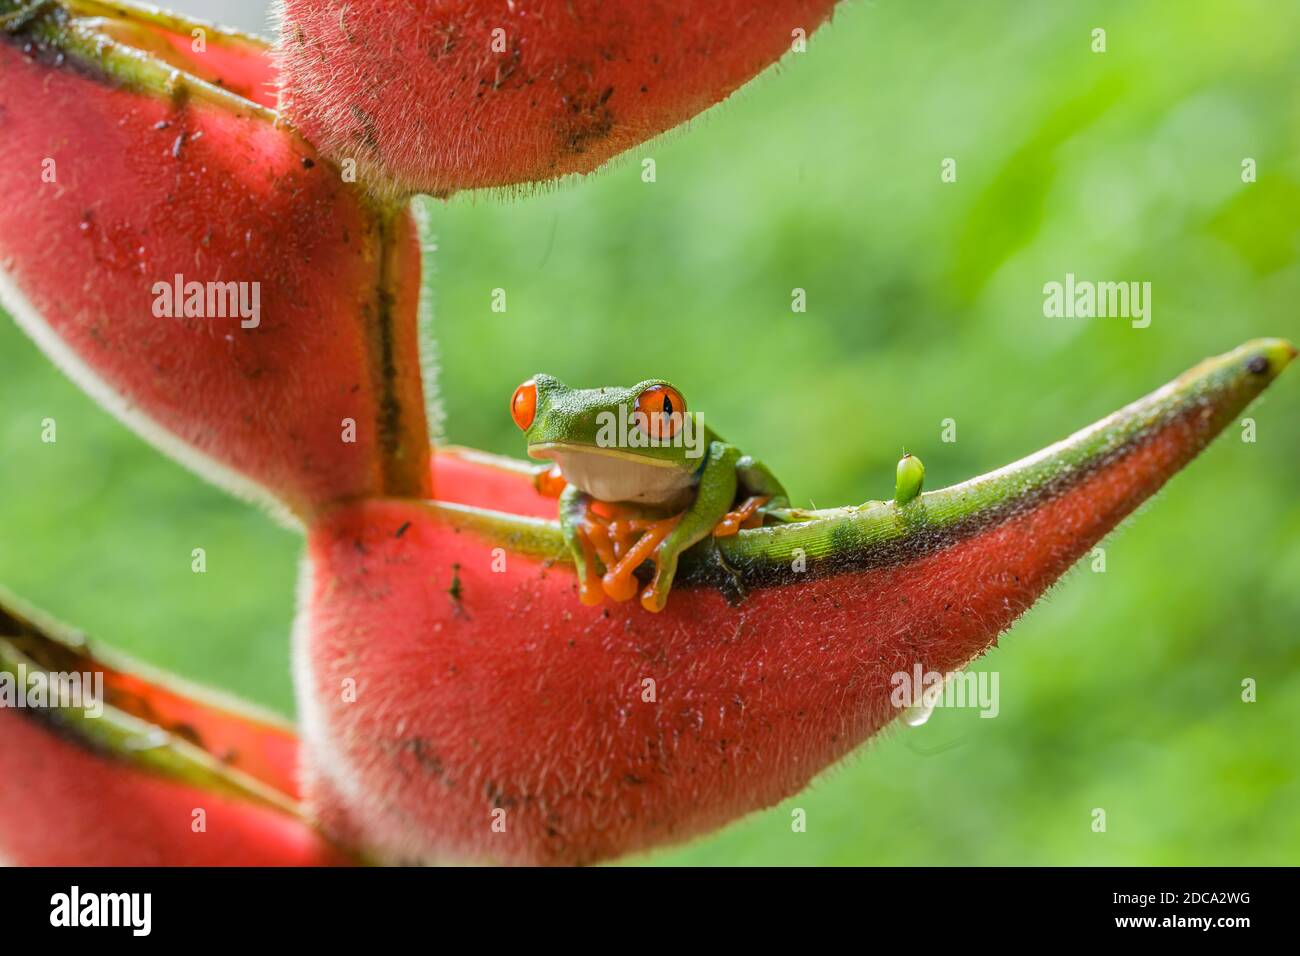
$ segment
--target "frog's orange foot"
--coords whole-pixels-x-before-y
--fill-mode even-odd
[[[624,522],[630,533],[634,530],[640,530],[640,535],[631,546],[626,548],[615,563],[606,562],[607,571],[602,580],[605,593],[614,600],[621,601],[629,600],[637,594],[638,585],[634,572],[647,558],[656,562],[656,578],[658,574],[657,548],[681,520],[682,514],[672,517],[659,520],[640,520]]]
[[[533,480],[534,485],[538,493],[544,497],[559,498],[567,485],[566,481],[558,465],[553,465],[549,468],[535,473]]]
[[[760,508],[771,499],[767,496],[751,496],[734,509],[726,514],[713,529],[713,537],[724,537],[734,535],[742,528],[759,527],[762,522],[762,516],[758,514]]]

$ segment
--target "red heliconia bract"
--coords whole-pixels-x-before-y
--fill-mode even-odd
[[[592,171],[620,153],[678,125],[715,104],[808,38],[831,14],[835,0],[713,0],[521,0],[509,3],[480,0],[350,0],[346,3],[286,0],[281,5],[281,110],[330,157],[355,159],[374,188],[447,194],[460,189],[511,186]]]
[[[283,721],[239,703],[172,680],[166,686],[131,662],[92,654],[83,639],[50,621],[36,621],[0,592],[0,678],[8,682],[0,697],[0,865],[336,865],[357,862],[304,820],[297,808],[297,738]],[[61,685],[87,694],[78,701],[56,700],[47,689]],[[31,679],[38,673],[48,677],[44,686]]]
[[[811,31],[829,4],[781,4],[779,14],[728,4],[473,4],[286,3],[286,105],[335,160],[359,157],[398,185],[365,194],[269,111],[185,73],[123,49],[65,12],[93,0],[48,4],[0,40],[0,133],[8,152],[0,173],[0,296],[21,323],[85,387],[163,447],[212,477],[279,503],[308,529],[293,650],[307,809],[335,840],[374,860],[588,863],[685,839],[788,796],[898,715],[893,674],[958,669],[980,654],[1080,556],[1194,456],[1292,361],[1296,349],[1282,340],[1257,340],[1212,360],[1067,440],[985,477],[906,500],[807,513],[808,520],[710,541],[686,554],[666,611],[654,616],[635,603],[584,607],[553,513],[522,469],[472,452],[429,453],[417,356],[418,251],[407,212],[375,193],[516,183],[586,169],[720,99],[778,54],[801,18]],[[149,812],[169,813],[193,798],[184,781],[221,774],[184,746],[165,787],[130,764],[114,784],[110,764],[31,724],[0,736],[0,776],[21,772],[23,747],[56,765],[38,806],[11,795],[0,803],[0,849],[35,817],[63,840],[85,835],[59,815],[88,811],[77,773],[116,796],[102,806],[105,827],[136,794]],[[234,768],[293,797],[276,760],[252,760],[261,733],[147,688],[152,707],[128,718],[194,726],[198,736],[233,748]],[[260,283],[261,320],[158,316],[154,304],[173,278]],[[273,857],[316,854],[312,841],[290,826]],[[112,841],[86,844],[83,862],[132,862]],[[237,83],[258,85],[246,44],[233,43]],[[495,16],[503,17],[510,59],[488,53]],[[228,832],[255,833],[265,821],[233,810]],[[156,24],[156,15],[114,3],[115,16]],[[163,857],[185,844],[165,841],[134,862]],[[42,181],[43,160],[54,159],[58,180]]]
[[[123,765],[110,754],[98,753],[26,711],[0,708],[0,865],[79,866],[203,865],[218,866],[310,866],[346,864],[351,859],[298,819],[281,812]]]
[[[419,255],[409,214],[378,208],[262,108],[180,78],[163,90],[148,88],[153,76],[123,78],[77,61],[38,37],[22,42],[0,39],[0,197],[0,301],[68,374],[120,417],[197,469],[238,492],[274,500],[301,519],[318,503],[373,494],[428,494],[428,448],[413,321],[418,297]],[[183,314],[197,283],[205,316],[217,305],[224,318]],[[227,282],[243,293],[250,317],[232,314]]]

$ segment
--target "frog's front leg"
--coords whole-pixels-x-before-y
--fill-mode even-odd
[[[664,608],[673,582],[680,554],[699,541],[707,537],[730,509],[736,495],[737,481],[736,465],[741,455],[736,448],[721,442],[711,442],[707,460],[700,478],[695,499],[690,508],[677,519],[654,550],[655,575],[641,595],[641,603],[646,610],[657,612]]]
[[[566,544],[574,560],[578,577],[580,599],[584,604],[593,605],[600,604],[603,599],[600,574],[597,565],[598,557],[610,567],[614,560],[608,536],[588,512],[590,498],[574,485],[566,485],[559,496],[559,521]]]

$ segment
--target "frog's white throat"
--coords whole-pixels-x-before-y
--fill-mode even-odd
[[[558,465],[566,480],[597,500],[612,502],[626,502],[668,508],[683,506],[688,502],[696,484],[694,472],[671,462],[664,462],[623,451],[566,445],[561,443],[545,443],[528,446],[530,457],[551,459]]]

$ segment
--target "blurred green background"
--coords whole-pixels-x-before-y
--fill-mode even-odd
[[[448,440],[518,456],[522,452],[505,404],[517,382],[541,369],[583,386],[669,377],[724,435],[775,468],[800,503],[826,506],[891,495],[893,466],[904,447],[921,455],[936,488],[1017,459],[1153,389],[1199,359],[1260,335],[1300,336],[1300,6],[1271,2],[1073,3],[849,2],[809,46],[689,129],[637,150],[598,177],[521,197],[469,196],[433,205],[438,343]],[[924,727],[890,732],[796,797],[709,838],[644,859],[689,864],[1282,864],[1300,860],[1300,373],[1290,372],[1252,410],[1258,441],[1246,444],[1235,427],[1106,543],[1107,572],[1077,568],[977,666],[1000,671],[1001,715],[940,709]],[[91,404],[8,321],[0,322],[0,583],[91,634],[148,661],[292,713],[287,644],[300,539],[167,461]],[[1069,273],[1088,279],[1151,281],[1153,324],[1137,330],[1121,319],[1045,319],[1042,286]],[[221,3],[217,16],[257,27],[262,12]],[[207,548],[208,574],[190,573],[190,550]],[[58,420],[58,444],[39,442],[42,418]],[[791,313],[792,288],[807,289],[807,313]],[[807,833],[790,832],[793,807],[807,810]],[[1244,677],[1258,681],[1258,703],[1240,701]],[[958,442],[940,442],[941,420],[956,419]],[[943,158],[957,159],[957,182],[940,182]],[[490,311],[492,289],[507,290],[508,312]],[[1093,28],[1107,30],[1107,52],[1091,52]],[[1090,829],[1095,807],[1107,810],[1107,833]],[[1259,181],[1242,183],[1241,163],[1254,158]],[[656,160],[656,182],[643,183],[641,159]]]

